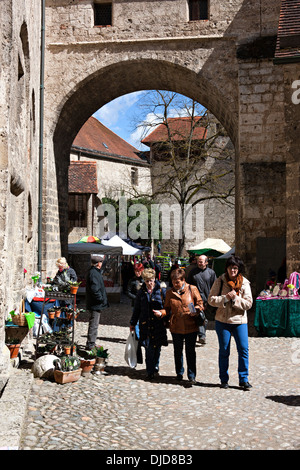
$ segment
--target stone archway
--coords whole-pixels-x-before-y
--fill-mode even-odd
[[[119,96],[135,91],[149,89],[162,89],[175,91],[196,100],[209,109],[224,126],[233,142],[237,142],[237,122],[236,115],[230,106],[226,98],[214,83],[195,72],[183,67],[166,61],[148,60],[141,60],[137,61],[122,61],[99,70],[78,84],[73,91],[69,93],[61,110],[56,126],[53,140],[57,182],[58,192],[58,200],[60,227],[60,238],[62,250],[66,250],[67,238],[65,227],[65,220],[67,220],[67,188],[64,183],[67,178],[70,148],[77,133],[86,120],[100,107]]]

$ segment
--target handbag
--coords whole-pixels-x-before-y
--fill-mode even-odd
[[[204,325],[208,322],[207,321],[204,311],[201,310],[199,314],[200,315],[194,316],[197,327],[199,327]],[[191,301],[192,299],[192,293],[191,288],[189,285],[190,295]],[[194,304],[192,301],[189,305],[189,306],[191,305],[194,309],[195,312]]]
[[[137,351],[138,341],[135,336],[135,332],[130,332],[126,342],[124,357],[124,358],[127,363],[131,368],[135,368],[137,364]]]
[[[216,307],[212,306],[207,303],[205,310],[205,317],[210,321],[215,321],[216,312],[218,307]],[[220,286],[219,295],[221,295],[223,285],[223,281],[221,277],[220,279],[221,283]]]

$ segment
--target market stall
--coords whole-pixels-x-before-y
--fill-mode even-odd
[[[282,285],[276,283],[276,281],[268,283],[268,288],[260,293],[256,300],[256,305],[254,322],[254,326],[260,335],[271,337],[300,337],[300,316],[299,273],[292,273],[289,279]]]
[[[78,295],[85,295],[85,284],[86,274],[90,266],[90,255],[96,253],[106,255],[105,263],[103,269],[103,278],[107,294],[110,301],[119,301],[121,292],[120,267],[120,257],[123,253],[122,247],[112,245],[104,244],[104,241],[100,243],[96,242],[80,242],[68,244],[69,261],[76,272],[80,283],[78,291]]]

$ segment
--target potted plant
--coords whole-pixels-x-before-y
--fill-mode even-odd
[[[7,346],[10,351],[10,357],[11,359],[16,358],[18,357],[20,346],[20,340],[17,338],[10,338],[6,340],[6,344]]]
[[[86,350],[82,347],[77,347],[77,352],[80,358],[82,373],[84,376],[89,374],[92,370],[96,362],[96,354],[94,349],[93,349],[89,351]]]
[[[54,308],[55,316],[57,318],[59,318],[61,314],[61,307],[59,306],[54,306],[56,307],[52,307]]]
[[[55,315],[55,311],[54,307],[50,307],[52,308],[49,308],[47,312],[48,314],[49,319],[54,319]]]
[[[72,357],[68,356],[64,356],[57,359],[54,363],[55,367],[54,374],[54,378],[57,383],[62,384],[73,382],[78,380],[81,377],[80,359],[75,356]]]
[[[78,288],[81,283],[82,282],[73,281],[69,281],[70,289],[70,293],[72,294],[76,294],[78,290]]]

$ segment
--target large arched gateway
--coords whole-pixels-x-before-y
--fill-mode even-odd
[[[255,284],[258,262],[269,262],[265,255],[271,256],[274,251],[277,257],[273,269],[279,266],[285,254],[286,220],[285,209],[286,188],[285,163],[286,157],[284,117],[283,70],[273,63],[280,6],[280,2],[264,2],[264,8],[258,1],[210,2],[210,20],[189,21],[186,0],[169,2],[113,2],[112,26],[100,27],[93,25],[93,1],[74,2],[66,1],[47,2],[46,20],[45,130],[44,231],[47,235],[42,258],[45,262],[44,270],[54,262],[51,253],[57,252],[57,246],[66,249],[67,235],[65,224],[67,188],[65,184],[71,143],[84,122],[101,106],[119,96],[133,91],[147,89],[166,89],[175,91],[195,99],[209,109],[225,127],[235,147],[236,155],[236,248],[246,261],[249,274]],[[54,227],[52,232],[46,231],[50,223]],[[154,20],[149,23],[150,15]]]

